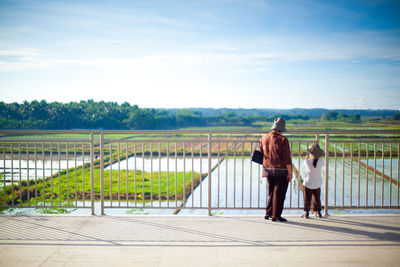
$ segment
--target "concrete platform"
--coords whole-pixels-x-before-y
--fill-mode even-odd
[[[320,219],[312,218],[308,220],[293,216],[287,216],[288,223],[265,221],[262,217],[248,216],[122,216],[76,216],[72,215],[20,216],[1,215],[0,220],[0,266],[400,266],[400,215],[366,215],[352,216],[338,215]]]

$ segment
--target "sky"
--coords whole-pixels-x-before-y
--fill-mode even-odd
[[[283,108],[374,109],[400,109],[400,15],[400,1],[363,0],[359,1],[343,0],[322,1],[306,0],[214,0],[194,1],[184,0],[68,1],[0,1],[0,100],[7,103],[40,100],[66,102],[92,99],[134,104],[140,107],[165,108],[207,107],[216,108]]]

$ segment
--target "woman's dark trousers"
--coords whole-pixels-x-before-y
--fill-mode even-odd
[[[287,171],[286,174],[282,174],[278,175],[279,174],[268,175],[267,178],[269,185],[269,191],[267,204],[266,211],[266,215],[273,218],[277,218],[281,217],[282,211],[283,211],[284,203],[288,186],[287,175]]]

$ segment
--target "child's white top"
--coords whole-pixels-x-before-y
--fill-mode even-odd
[[[312,165],[313,161],[312,159],[305,159],[304,163],[305,169],[306,174],[303,183],[303,185],[310,189],[316,189],[321,187],[322,183],[322,179],[321,170],[324,165],[324,160],[320,157],[317,162],[316,168]]]

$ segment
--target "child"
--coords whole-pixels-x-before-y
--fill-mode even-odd
[[[316,216],[320,218],[322,217],[321,210],[321,203],[320,196],[321,192],[320,188],[322,183],[322,179],[321,170],[324,165],[324,160],[320,157],[324,155],[324,151],[323,151],[316,142],[308,147],[308,153],[304,162],[305,169],[306,173],[303,183],[304,187],[304,213],[301,217],[308,219],[309,217],[310,206],[312,197],[314,194],[315,202],[314,209],[316,212]]]

